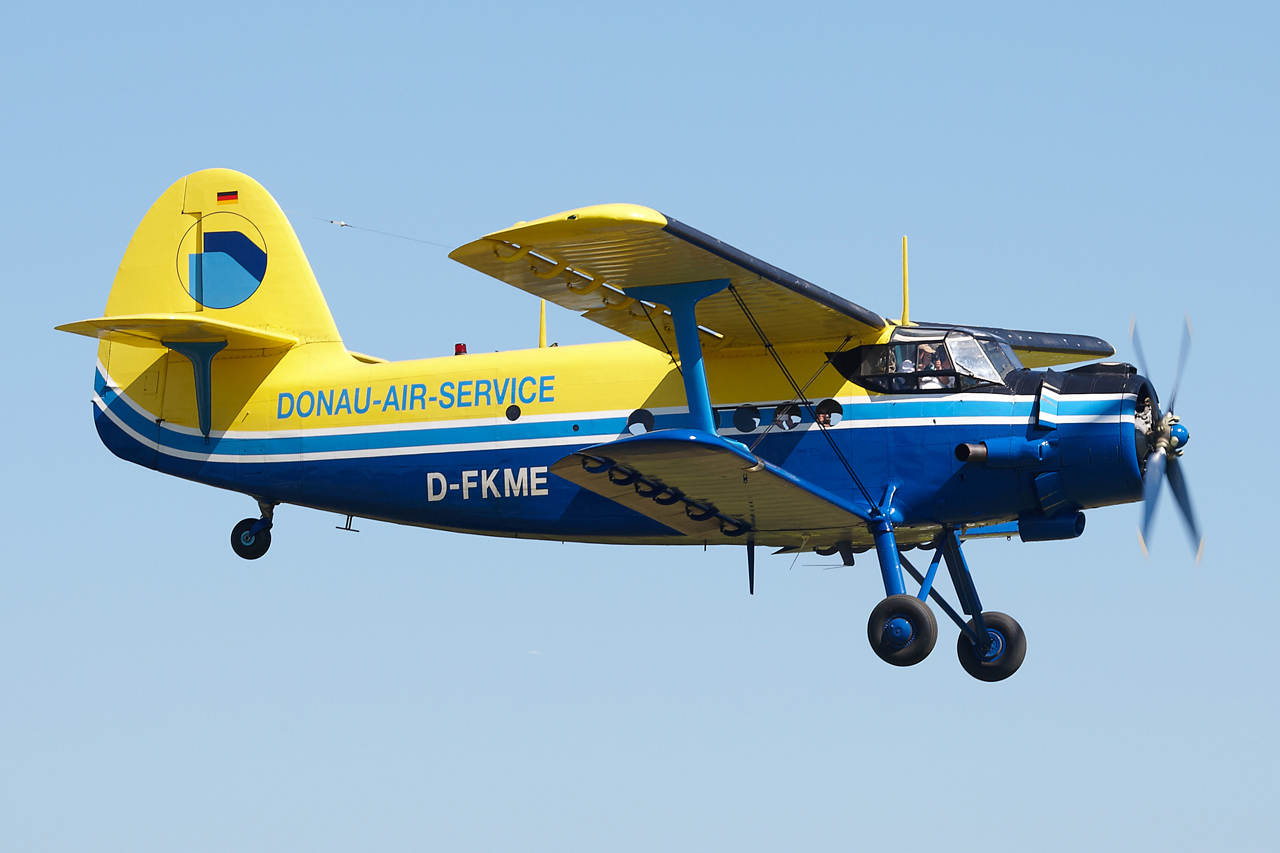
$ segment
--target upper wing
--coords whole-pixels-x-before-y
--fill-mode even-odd
[[[966,325],[953,325],[933,323],[922,323],[895,329],[894,340],[909,340],[913,338],[932,338],[953,329],[989,335],[1008,343],[1024,366],[1035,369],[1113,356],[1116,350],[1105,340],[1092,336],[1028,331]]]
[[[1090,336],[1069,334],[1034,332],[1004,329],[989,329],[983,328],[979,331],[988,331],[1005,340],[1011,347],[1025,366],[1035,369],[1113,356],[1115,352],[1114,347],[1104,340]]]
[[[774,344],[843,339],[886,327],[885,320],[874,313],[649,208],[625,203],[581,208],[495,232],[453,251],[450,258],[568,309],[660,350],[676,349],[669,315],[634,290],[647,286],[727,278]],[[698,323],[704,328],[704,347],[759,346],[760,338],[731,291],[726,290],[703,299],[697,307]]]

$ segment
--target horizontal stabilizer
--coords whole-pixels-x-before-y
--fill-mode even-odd
[[[172,314],[138,314],[101,317],[57,326],[58,330],[135,346],[162,346],[166,343],[226,342],[228,350],[271,350],[289,348],[299,343],[298,337],[287,333],[267,331],[197,314],[176,313]]]
[[[849,529],[862,526],[870,516],[868,508],[830,493],[750,453],[744,446],[704,432],[685,429],[664,430],[586,448],[556,462],[549,470],[563,478],[692,537],[707,540],[728,541],[749,532],[760,542],[784,542],[802,536],[848,538]]]

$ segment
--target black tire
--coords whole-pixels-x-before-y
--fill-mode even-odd
[[[255,560],[264,555],[270,547],[271,541],[270,531],[265,529],[250,537],[249,532],[260,519],[246,518],[235,525],[231,534],[231,544],[234,551],[239,557],[248,560]]]
[[[925,659],[933,649],[937,639],[938,631],[936,619],[931,609],[916,596],[901,594],[888,597],[880,602],[873,610],[868,620],[868,639],[875,653],[883,660],[895,666],[911,666]],[[891,621],[904,618],[910,626],[910,635],[903,640],[895,640],[891,631]]]
[[[987,682],[996,682],[1006,679],[1016,672],[1023,662],[1026,652],[1026,638],[1021,626],[1011,617],[1003,613],[992,611],[983,613],[983,619],[995,642],[986,656],[980,655],[974,643],[962,632],[958,639],[957,652],[961,664],[968,673],[975,678]],[[974,629],[975,622],[970,619],[969,626]]]

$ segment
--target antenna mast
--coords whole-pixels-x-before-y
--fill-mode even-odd
[[[908,276],[908,254],[907,237],[904,235],[902,239],[902,260],[903,282],[903,304],[901,318],[899,325],[906,326],[910,325],[909,318],[909,299]]]

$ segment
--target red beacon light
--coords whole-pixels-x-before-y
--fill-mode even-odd
[[[454,355],[456,356],[463,355],[467,354],[467,347],[465,343],[456,343]]]

